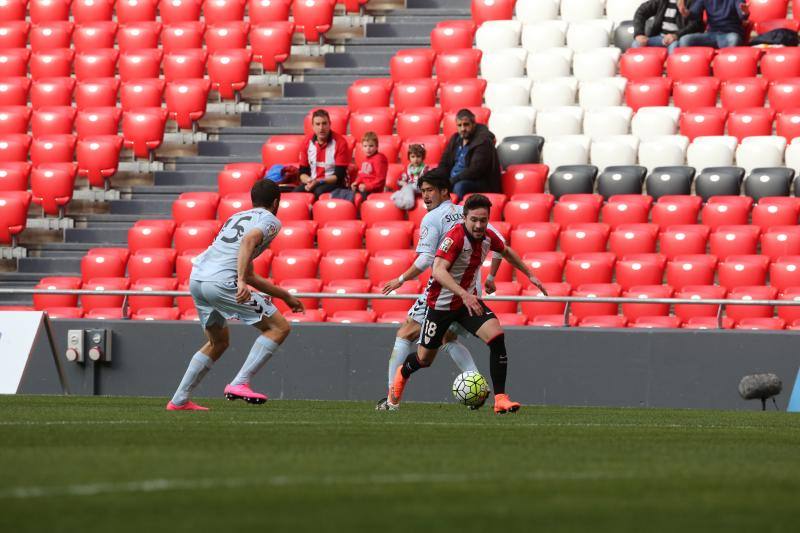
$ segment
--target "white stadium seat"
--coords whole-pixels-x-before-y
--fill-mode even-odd
[[[539,111],[536,120],[536,134],[547,138],[568,135],[576,135],[582,133],[583,109],[577,106],[566,106],[562,107],[547,108]]]
[[[490,109],[494,110],[510,106],[528,106],[530,103],[530,91],[525,84],[516,82],[516,79],[508,79],[510,80],[494,81],[488,82],[484,95],[484,105]]]
[[[527,76],[534,81],[545,80],[562,77],[567,77],[571,76],[572,51],[567,48],[554,48],[544,51],[529,53],[526,68]]]
[[[580,135],[568,135],[549,139],[544,143],[543,154],[543,162],[552,169],[563,165],[588,164],[591,141],[588,136]]]
[[[515,13],[517,20],[525,23],[557,19],[559,15],[559,0],[517,0],[515,7]]]
[[[630,125],[632,117],[632,109],[626,106],[616,106],[614,107],[597,108],[586,110],[584,115],[583,130],[584,134],[590,136],[593,140],[598,137],[629,135],[630,131]]]
[[[738,142],[735,136],[700,136],[695,138],[688,148],[687,153],[687,164],[699,170],[704,168],[720,166],[729,166],[733,165],[734,159],[734,155]]]
[[[595,19],[602,19],[604,15],[605,0],[561,0],[561,19],[571,23]]]
[[[681,109],[676,107],[644,107],[639,109],[633,117],[631,124],[631,133],[644,140],[666,135],[675,135],[678,131],[678,126]]]
[[[522,28],[522,23],[515,20],[498,20],[484,22],[478,29],[475,35],[475,47],[484,52],[490,52],[519,46]]]
[[[617,26],[620,22],[633,20],[634,13],[637,9],[645,0],[606,0],[606,18]]]
[[[637,165],[638,153],[639,139],[631,135],[612,135],[614,136],[601,137],[593,139],[591,144],[590,157],[591,164],[596,166],[601,169],[611,166],[622,165]]]
[[[481,60],[481,77],[489,81],[498,81],[510,78],[517,78],[525,76],[525,65],[527,57],[527,51],[521,48],[508,48],[502,50],[484,53]]]
[[[488,126],[490,130],[494,133],[498,143],[502,142],[504,138],[512,136],[529,135],[533,134],[534,126],[536,115],[536,110],[530,107],[507,107],[497,110],[493,110],[489,119]]]
[[[766,167],[779,167],[784,165],[784,152],[786,148],[786,138],[779,136],[754,136],[744,138],[736,151],[736,164],[744,169],[749,173],[753,168]]]
[[[563,77],[533,82],[530,100],[533,107],[539,110],[550,107],[565,106],[570,106],[575,104],[576,93],[578,84],[576,78],[566,77]]]
[[[800,169],[800,138],[794,138],[790,144],[786,147],[785,154],[785,163],[787,167],[795,169],[795,170]]]
[[[521,37],[521,46],[530,52],[536,52],[553,48],[564,47],[566,43],[566,33],[569,25],[566,22],[558,20],[545,21],[526,24],[523,27]]]
[[[577,53],[575,53],[573,60],[573,72],[575,77],[580,81],[588,81],[606,78],[614,77],[617,71],[617,67],[621,53],[620,49],[613,47],[608,47]]]
[[[639,152],[639,164],[646,167],[650,170],[655,167],[684,165],[686,160],[686,153],[689,142],[687,137],[679,135],[667,135],[644,140],[640,139]]]
[[[624,99],[624,93],[627,80],[622,77],[614,77],[580,82],[579,89],[578,104],[587,109],[623,105]]]
[[[566,42],[567,46],[576,52],[584,52],[600,48],[605,48],[609,47],[610,41],[610,34],[611,28],[607,21],[603,20],[595,21],[595,20],[572,23],[569,26],[566,36]]]

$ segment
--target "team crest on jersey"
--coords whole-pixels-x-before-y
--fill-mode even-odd
[[[424,239],[427,237],[429,230],[427,226],[423,226],[420,231],[420,239]]]
[[[278,233],[278,229],[276,224],[272,223],[268,225],[267,229],[268,235],[269,237],[273,237]]]
[[[445,253],[448,252],[454,241],[451,238],[447,237],[442,242],[440,246],[440,250]]]

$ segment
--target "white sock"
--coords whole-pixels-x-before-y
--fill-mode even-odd
[[[454,340],[443,345],[440,351],[447,353],[462,372],[472,371],[479,372],[472,357],[468,349],[458,341]]]
[[[182,379],[171,401],[176,405],[183,405],[189,400],[190,394],[195,387],[199,384],[211,368],[214,362],[211,358],[199,351],[194,354]]]
[[[261,369],[272,356],[279,346],[279,345],[270,339],[261,335],[255,341],[248,356],[241,369],[234,379],[231,385],[239,385],[248,384],[253,376]]]
[[[402,338],[398,337],[395,340],[394,346],[390,358],[388,370],[388,387],[391,387],[395,375],[398,367],[402,365],[408,355],[412,350],[412,342]]]

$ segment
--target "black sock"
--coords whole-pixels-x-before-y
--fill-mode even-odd
[[[505,394],[505,388],[507,372],[507,356],[504,338],[504,334],[500,334],[493,339],[488,344],[490,351],[490,373],[493,385],[493,391],[495,395],[501,394]]]
[[[405,360],[401,368],[401,373],[406,380],[412,374],[421,368],[425,367],[430,365],[423,364],[418,358],[416,353],[410,353]]]

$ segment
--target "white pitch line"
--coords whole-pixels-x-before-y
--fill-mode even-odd
[[[403,474],[355,477],[336,476],[274,476],[263,478],[240,478],[218,479],[209,478],[193,479],[166,479],[162,478],[127,482],[105,482],[86,484],[73,484],[59,487],[43,486],[14,487],[0,491],[0,499],[25,499],[70,496],[82,497],[111,494],[146,493],[186,490],[199,490],[266,486],[270,487],[336,485],[360,486],[364,485],[431,484],[449,484],[485,481],[592,481],[631,479],[635,477],[628,473],[592,472],[532,472],[525,474],[513,474],[508,476],[448,474],[412,473]]]

